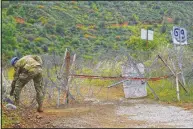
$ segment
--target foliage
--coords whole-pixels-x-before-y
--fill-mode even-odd
[[[193,10],[191,1],[180,2],[176,1],[137,1],[133,2],[129,1],[112,2],[104,1],[79,1],[75,2],[67,1],[63,2],[57,1],[52,2],[44,1],[41,2],[37,1],[32,2],[28,1],[23,2],[21,1],[16,2],[2,1],[2,55],[3,65],[8,63],[8,60],[12,57],[19,54],[21,56],[28,54],[46,54],[44,53],[52,54],[54,50],[56,53],[63,54],[66,47],[75,53],[80,53],[78,55],[87,59],[92,59],[94,55],[103,55],[107,50],[121,52],[120,47],[123,47],[127,49],[140,50],[140,51],[153,50],[157,49],[160,45],[162,46],[170,43],[167,37],[170,37],[170,31],[173,25],[185,27],[188,31],[189,37],[188,42],[192,43],[192,22],[193,18],[192,14]],[[155,31],[154,41],[150,41],[147,49],[146,45],[146,41],[140,39],[140,32],[141,28],[147,29],[148,27]],[[164,19],[168,18],[173,19],[174,23],[169,23]],[[189,46],[192,50],[192,45]]]
[[[176,89],[175,83],[171,83],[173,82],[170,80],[160,80],[162,81],[152,82],[151,81],[150,85],[155,91],[160,99],[160,101],[166,102],[170,102],[170,103],[174,102],[178,102],[177,98]],[[181,86],[180,88],[180,96],[181,102],[192,103],[193,99],[193,88],[192,86],[190,87],[185,87],[188,89],[189,93],[187,94],[182,88]],[[151,93],[149,89],[148,90],[149,96],[147,97],[152,98],[154,97],[152,93]]]

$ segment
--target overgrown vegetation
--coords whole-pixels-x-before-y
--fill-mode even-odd
[[[166,80],[162,80],[155,82],[150,82],[151,87],[155,90],[156,94],[159,96],[160,100],[161,101],[170,103],[192,103],[193,99],[193,87],[192,85],[190,86],[185,87],[188,89],[189,93],[187,93],[182,89],[184,88],[180,87],[180,97],[181,101],[179,102],[177,99],[176,88],[175,81],[174,83],[175,79],[173,78]],[[153,99],[154,97],[152,93],[151,93],[149,89],[148,88],[148,93],[149,93],[148,97]]]
[[[16,55],[20,57],[27,54],[42,54],[47,53],[52,54],[54,52],[62,56],[66,48],[82,57],[86,59],[91,59],[94,57],[100,56],[109,52],[120,52],[125,49],[130,50],[151,51],[156,49],[161,46],[164,46],[171,43],[170,31],[173,25],[185,27],[188,31],[188,42],[192,43],[192,17],[193,7],[192,9],[193,2],[189,1],[117,1],[113,2],[103,1],[55,1],[51,2],[45,1],[2,1],[2,55],[3,65],[8,63],[8,60],[12,57]],[[154,30],[154,40],[149,42],[148,48],[146,48],[146,41],[140,39],[140,31],[143,28]],[[193,49],[192,45],[189,46]]]

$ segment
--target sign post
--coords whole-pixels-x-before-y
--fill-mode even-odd
[[[173,29],[173,31],[171,31],[172,38],[172,42],[173,41],[177,56],[179,69],[180,69],[181,76],[184,86],[186,85],[185,79],[183,73],[182,66],[183,58],[182,60],[183,56],[183,50],[182,46],[185,45],[187,45],[187,32],[185,28],[182,28],[174,26]],[[177,97],[180,102],[179,92],[178,83],[176,83],[177,93]],[[178,74],[176,74],[176,78],[178,81]],[[178,50],[178,44],[179,46],[179,53]]]

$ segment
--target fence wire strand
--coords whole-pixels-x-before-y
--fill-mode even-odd
[[[115,52],[110,52],[95,58],[89,60],[81,57],[77,56],[75,63],[71,71],[73,75],[103,76],[108,77],[122,77],[122,66],[132,67],[132,66],[128,59],[129,54],[134,59],[136,63],[142,63],[145,67],[145,71],[144,78],[151,78],[169,75],[171,75],[171,71],[157,58],[156,59],[156,55],[150,56],[154,52],[146,52],[127,50],[129,51]],[[64,57],[55,54],[53,55],[41,55],[44,63],[43,69],[44,79],[44,85],[45,107],[54,107],[59,103],[64,106],[64,95],[67,83],[66,70],[64,66]],[[123,89],[121,83],[120,86],[110,89],[106,87],[117,82],[117,80],[111,80],[113,79],[106,80],[102,79],[80,78],[72,77],[69,87],[70,92],[77,102],[84,102],[86,98],[99,98],[104,97],[104,99],[108,99],[113,96],[113,93],[118,92],[118,96],[114,95],[114,97],[124,97]],[[181,57],[184,76],[188,86],[193,86],[193,53],[188,51],[184,51],[183,57]],[[21,95],[21,104],[27,108],[33,107],[37,104],[35,100],[36,93],[32,82],[30,81],[23,89]],[[173,69],[173,63],[177,69],[178,67],[178,61],[175,49],[165,49],[165,52],[160,54],[171,68]],[[3,93],[8,94],[10,90],[10,86],[12,78],[8,74],[10,68],[7,66],[2,69],[3,77],[3,87],[6,92]],[[162,80],[164,81],[159,80],[156,82],[152,82],[152,84],[160,82],[158,88],[159,90],[163,90],[167,84],[169,89],[173,87],[175,92],[175,82],[170,78],[166,78]],[[71,57],[70,62],[74,61]],[[58,95],[60,91],[60,97]]]

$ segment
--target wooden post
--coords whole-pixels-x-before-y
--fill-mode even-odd
[[[65,57],[65,62],[66,66],[65,64],[66,70],[66,76],[68,79],[70,67],[70,52],[67,51],[66,58]]]
[[[72,73],[72,69],[74,68],[76,58],[76,53],[73,57],[73,60],[70,68],[69,69],[68,78],[66,87],[68,88],[68,92],[67,96],[68,98],[66,99],[69,100],[70,97],[72,99],[75,100],[74,98],[69,91],[69,86],[71,82],[72,79],[71,75]],[[67,102],[68,102],[68,101],[67,101]]]
[[[64,56],[64,60],[62,66],[60,70],[60,77],[63,73],[63,71],[65,63],[67,52],[69,50],[66,49]]]
[[[70,63],[70,53],[71,52],[67,51],[65,59],[65,63],[66,75],[66,79],[67,83],[66,88],[66,94],[65,95],[66,103],[68,103],[69,98],[68,100],[69,95],[69,91],[68,82],[69,77]]]
[[[176,72],[176,88],[177,98],[179,102],[180,100],[179,87],[178,82],[178,74]]]

